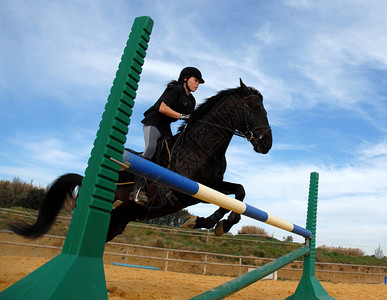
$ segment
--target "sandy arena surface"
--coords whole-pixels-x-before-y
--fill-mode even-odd
[[[112,265],[105,265],[105,275],[108,289],[110,293],[109,299],[139,299],[143,300],[152,299],[188,299],[203,292],[233,279],[229,277],[197,275],[124,267]],[[2,291],[14,283],[27,275],[49,260],[44,258],[23,257],[15,256],[0,256],[0,264],[1,268],[0,279],[0,291]],[[283,299],[293,294],[299,282],[287,281],[276,281],[267,280],[260,281],[234,294],[226,299]],[[321,283],[331,296],[337,299],[349,300],[358,299],[365,299],[369,300],[376,299],[387,299],[387,285],[361,284],[339,284],[325,282]]]

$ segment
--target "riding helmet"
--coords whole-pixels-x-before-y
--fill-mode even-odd
[[[193,76],[199,80],[199,83],[204,83],[205,81],[203,80],[201,72],[196,68],[194,67],[185,67],[181,72],[178,80],[179,82],[183,82],[185,78]]]

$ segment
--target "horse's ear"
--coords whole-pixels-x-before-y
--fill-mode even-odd
[[[240,87],[243,95],[247,95],[249,93],[249,89],[243,82],[241,78],[240,79]]]

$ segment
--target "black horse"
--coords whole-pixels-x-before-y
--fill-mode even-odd
[[[268,153],[272,145],[272,136],[261,94],[253,88],[248,88],[240,79],[240,87],[222,91],[208,99],[195,110],[188,121],[180,127],[177,134],[166,141],[162,141],[155,159],[157,163],[173,171],[225,194],[233,194],[237,200],[244,201],[245,191],[241,184],[226,182],[223,178],[226,168],[226,161],[225,154],[233,135],[245,137],[252,144],[255,151],[264,154]],[[121,200],[122,204],[112,210],[107,239],[109,241],[123,232],[128,222],[136,220],[141,221],[156,218],[174,213],[184,208],[202,202],[195,198],[163,187],[154,182],[147,182],[144,189],[150,201],[145,204],[139,204],[131,199],[131,192],[135,175],[125,171],[120,171],[114,200]],[[65,174],[57,179],[51,186],[39,211],[38,218],[34,224],[16,223],[10,224],[11,229],[18,234],[26,237],[37,238],[49,230],[67,199],[72,195],[75,188],[81,185],[82,176],[75,174]],[[218,236],[229,231],[232,226],[240,221],[240,214],[232,212],[227,219],[221,220],[228,211],[224,208],[220,208],[207,218],[195,216],[187,222],[186,227],[211,229],[216,225],[215,232]]]

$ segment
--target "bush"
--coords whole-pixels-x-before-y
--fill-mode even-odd
[[[335,247],[329,247],[325,245],[323,245],[316,248],[318,249],[322,249],[328,251],[326,252],[341,254],[353,256],[364,256],[365,254],[366,253],[362,250],[358,248],[353,248]]]
[[[238,234],[253,235],[257,235],[265,237],[267,237],[269,236],[267,232],[262,228],[260,228],[256,226],[248,225],[250,226],[242,226],[242,227],[239,231],[238,229]]]

